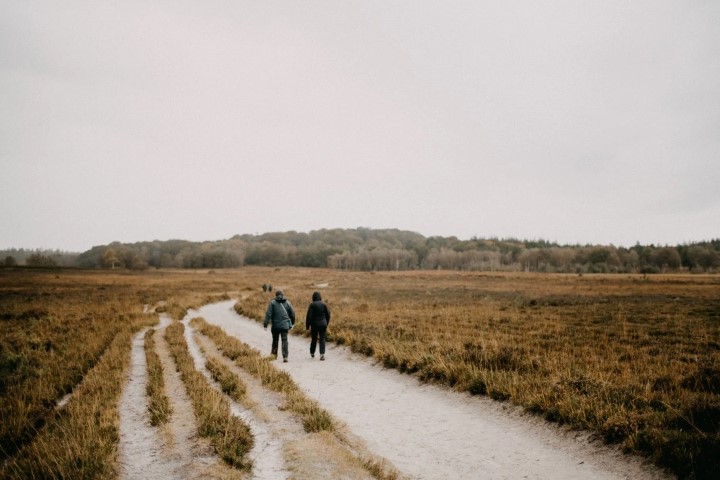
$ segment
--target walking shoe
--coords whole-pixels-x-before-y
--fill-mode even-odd
[[[283,360],[284,363],[287,363],[288,362],[288,358],[286,357],[284,357]]]
[[[315,354],[313,353],[311,353],[311,358],[314,358],[315,356]]]
[[[325,360],[325,358],[324,354],[320,356],[320,360],[323,361]]]

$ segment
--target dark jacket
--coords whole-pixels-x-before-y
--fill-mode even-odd
[[[327,305],[323,302],[319,293],[315,292],[312,297],[313,301],[309,306],[306,318],[306,329],[308,329],[312,326],[317,327],[327,327],[330,322],[331,315]]]
[[[268,304],[263,325],[266,327],[272,321],[272,328],[276,330],[288,330],[295,324],[295,313],[291,304],[284,296],[281,291],[278,291],[275,298]]]

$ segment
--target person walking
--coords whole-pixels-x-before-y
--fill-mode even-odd
[[[310,353],[312,358],[314,358],[317,344],[319,338],[319,346],[320,360],[325,360],[325,356],[326,336],[327,328],[330,322],[331,315],[327,305],[323,302],[319,292],[314,292],[312,296],[312,303],[309,305],[306,317],[306,331],[311,330],[311,336]]]
[[[272,343],[271,354],[277,357],[278,345],[278,339],[281,338],[282,342],[282,350],[283,362],[288,362],[288,331],[294,326],[295,320],[295,313],[292,304],[285,297],[282,290],[276,290],[275,298],[270,301],[267,308],[263,325],[266,330],[271,322]]]

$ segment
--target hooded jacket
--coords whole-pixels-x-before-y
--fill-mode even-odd
[[[312,302],[309,306],[306,318],[306,329],[308,329],[312,326],[317,327],[326,327],[329,325],[331,316],[330,312],[326,304],[322,300],[319,292],[314,292],[312,298]]]
[[[278,290],[274,299],[270,301],[267,308],[263,325],[267,327],[270,322],[272,322],[272,328],[278,330],[288,330],[295,324],[295,313],[292,304],[284,296],[282,291]]]

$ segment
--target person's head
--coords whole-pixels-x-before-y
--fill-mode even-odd
[[[312,301],[318,301],[322,300],[321,296],[319,292],[314,292],[312,295]]]
[[[275,295],[276,299],[280,300],[284,298],[284,292],[281,290],[276,290],[276,291]]]

